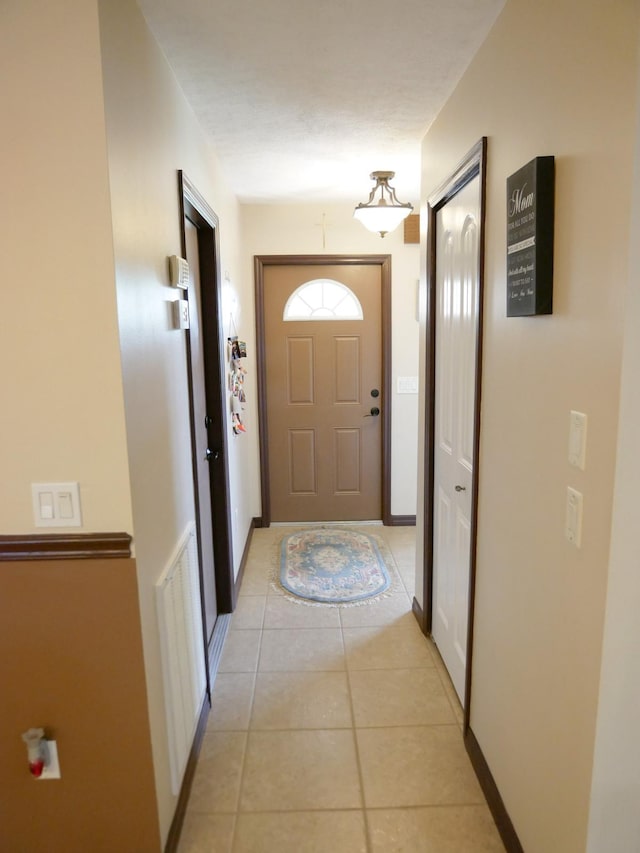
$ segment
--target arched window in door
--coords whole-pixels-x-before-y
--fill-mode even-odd
[[[331,279],[315,279],[300,285],[290,296],[284,308],[283,321],[352,320],[363,320],[363,312],[361,303],[355,294],[346,285]]]

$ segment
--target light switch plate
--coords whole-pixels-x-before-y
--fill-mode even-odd
[[[31,485],[34,520],[36,527],[78,527],[82,526],[79,486],[78,482],[68,482],[66,483],[35,483]]]
[[[397,394],[417,394],[419,390],[419,381],[418,377],[410,376],[403,376],[401,377],[397,377]]]
[[[57,743],[55,740],[46,740],[49,761],[45,766],[38,780],[47,780],[60,779],[61,777],[60,765],[58,756]]]
[[[572,410],[570,413],[570,422],[569,453],[568,457],[570,465],[585,471],[586,450],[587,415],[583,413]]]
[[[190,328],[189,309],[189,303],[187,300],[179,299],[173,302],[174,320],[174,328],[179,329],[186,330]]]
[[[565,536],[568,541],[579,548],[581,544],[583,504],[583,495],[579,492],[571,487],[567,487],[567,498],[565,528]]]

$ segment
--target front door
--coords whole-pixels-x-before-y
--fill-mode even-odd
[[[435,361],[436,377],[434,439],[433,541],[433,591],[432,634],[460,699],[464,706],[469,604],[475,426],[476,362],[479,301],[480,201],[480,177],[476,176],[436,212],[436,311]]]
[[[382,269],[380,264],[268,265],[264,270],[264,343],[266,382],[269,486],[271,521],[315,521],[376,520],[382,518],[382,408],[389,403],[383,398],[382,343]]]

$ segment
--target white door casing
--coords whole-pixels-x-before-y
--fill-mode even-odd
[[[465,689],[469,603],[475,426],[476,355],[479,304],[480,200],[480,177],[476,176],[436,212],[436,292],[434,457],[432,634],[460,699],[465,705]]]

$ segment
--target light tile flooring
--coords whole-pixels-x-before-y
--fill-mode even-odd
[[[279,541],[291,530],[279,527],[255,530],[237,609],[233,617],[213,691],[212,708],[197,767],[179,849],[180,853],[433,853],[491,853],[504,850],[461,741],[461,709],[435,648],[421,633],[411,612],[414,580],[415,529],[366,526],[362,530],[384,539],[398,573],[394,594],[377,602],[350,608],[310,607],[290,602],[273,588],[269,580],[279,561]]]

